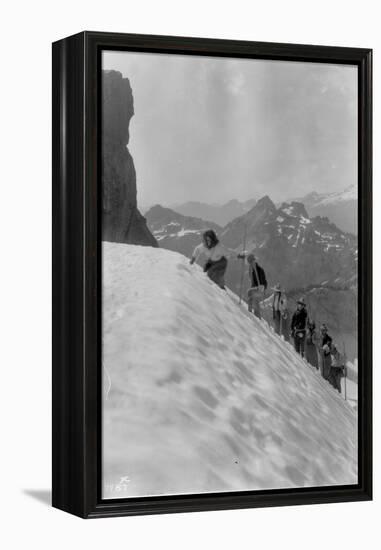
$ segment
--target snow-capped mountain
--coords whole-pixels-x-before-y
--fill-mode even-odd
[[[357,240],[355,236],[344,232],[326,218],[318,216],[310,218],[304,205],[297,202],[283,203],[278,209],[269,197],[265,196],[259,200],[250,211],[232,221],[223,230],[211,222],[183,216],[171,210],[156,206],[147,213],[147,222],[160,247],[178,251],[189,257],[195,245],[200,242],[202,232],[209,227],[215,229],[223,244],[236,251],[241,251],[245,243],[245,250],[255,251],[259,261],[264,267],[270,284],[280,283],[288,290],[310,289],[320,285],[333,289],[355,289],[357,284]],[[232,255],[230,259],[227,275],[227,284],[234,292],[238,292],[241,283],[242,263]],[[245,273],[244,285],[248,286],[249,282]]]
[[[270,287],[279,282],[287,292],[292,310],[296,307],[295,300],[302,295],[306,297],[309,307],[309,312],[317,323],[326,322],[332,335],[342,350],[345,344],[348,358],[352,360],[357,356],[357,240],[355,236],[344,232],[326,218],[318,216],[310,218],[304,205],[298,202],[282,203],[278,209],[268,196],[259,200],[250,211],[232,221],[223,229],[210,223],[182,216],[168,209],[156,207],[147,216],[148,225],[158,242],[160,247],[178,251],[189,257],[196,245],[200,242],[203,230],[212,227],[216,230],[223,244],[237,252],[243,249],[245,240],[245,250],[254,252],[265,271]],[[245,297],[250,284],[247,264],[237,259],[233,253],[229,259],[226,280],[227,286],[238,295],[241,291]],[[267,320],[271,321],[271,311]]]
[[[303,197],[296,199],[298,201],[303,203],[311,217],[319,215],[327,217],[340,228],[345,231],[357,234],[357,206],[358,202],[357,187],[353,185],[341,191],[325,194],[321,194],[314,192],[310,193]]]
[[[353,185],[348,187],[341,191],[332,193],[325,195],[320,195],[319,204],[335,204],[345,202],[350,200],[357,201],[357,188]]]
[[[356,237],[341,230],[325,217],[310,218],[303,204],[296,202],[284,203],[277,209],[268,197],[263,197],[250,212],[228,224],[221,235],[221,240],[229,246],[239,249],[246,231],[246,250],[254,250],[260,264],[265,270],[270,287],[279,282],[287,292],[291,312],[296,308],[296,300],[303,295],[307,302],[309,315],[317,324],[326,323],[333,338],[341,351],[345,348],[348,359],[352,360],[357,357],[357,241]],[[238,293],[241,282],[242,265],[237,260],[231,259],[227,274],[227,285]],[[244,292],[249,285],[247,269],[245,267]],[[273,312],[269,310],[267,318],[271,321]]]
[[[244,304],[238,307],[237,296],[220,289],[207,278],[198,265],[191,266],[183,255],[162,249],[104,242],[103,309],[103,365],[104,369],[103,456],[104,497],[111,498],[165,494],[252,490],[357,484],[357,414],[345,400],[264,323],[249,315]]]
[[[278,209],[267,195],[260,200],[249,212],[233,221],[225,227],[221,235],[222,242],[235,250],[241,248],[246,234],[246,250],[255,250],[260,262],[265,268],[271,282],[279,282],[287,288],[303,288],[337,279],[348,280],[357,273],[357,241],[355,237],[342,231],[325,217],[310,218],[303,204],[297,202],[283,203]]]
[[[242,215],[249,210],[255,205],[256,201],[255,199],[244,201],[240,201],[233,199],[224,204],[209,204],[195,201],[191,201],[181,204],[171,206],[170,208],[184,215],[212,221],[221,226],[225,225],[235,218]]]
[[[160,247],[180,252],[189,257],[196,245],[200,244],[202,233],[208,229],[213,229],[219,234],[221,230],[220,226],[212,222],[201,219],[183,215],[168,208],[157,205],[151,208],[145,215],[148,226]]]

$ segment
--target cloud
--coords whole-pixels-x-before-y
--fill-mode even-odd
[[[314,63],[305,63],[120,52],[104,52],[104,68],[120,70],[130,80],[134,95],[135,115],[131,122],[129,147],[136,165],[138,185],[138,200],[145,204],[160,203],[169,204],[186,200],[200,200],[210,202],[223,202],[232,198],[247,199],[269,194],[275,201],[317,190],[321,192],[338,190],[357,182],[357,71],[355,67]]]

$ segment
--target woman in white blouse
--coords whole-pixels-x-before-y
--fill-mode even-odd
[[[231,255],[231,251],[222,245],[219,241],[216,234],[213,230],[208,230],[203,233],[203,242],[194,249],[190,262],[192,265],[202,255],[206,257],[206,262],[204,266],[204,270],[210,279],[217,284],[220,288],[225,289],[225,282],[224,278],[228,262],[227,258]]]

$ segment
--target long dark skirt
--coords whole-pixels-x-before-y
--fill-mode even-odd
[[[331,368],[331,356],[330,354],[326,355],[323,350],[320,350],[319,356],[320,368],[321,373],[323,377],[323,378],[328,380]]]
[[[218,260],[214,262],[209,260],[205,266],[205,270],[209,278],[221,288],[225,290],[225,280],[224,278],[227,267],[227,260],[224,256]]]
[[[278,310],[273,310],[274,329],[277,334],[280,335],[281,333],[281,312]]]
[[[296,352],[300,354],[303,358],[305,354],[305,340],[306,336],[304,332],[302,331],[296,331],[294,337],[294,345]]]
[[[343,367],[335,367],[331,366],[330,372],[328,378],[328,380],[334,388],[338,390],[340,394],[341,392],[341,379],[343,376]]]
[[[313,342],[309,342],[307,339],[305,347],[305,354],[307,362],[313,366],[317,369],[319,368],[319,364],[318,353],[316,346]]]

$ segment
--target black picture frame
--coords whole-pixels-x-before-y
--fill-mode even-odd
[[[160,36],[90,32],[83,32],[53,43],[53,128],[52,137],[53,177],[53,500],[53,506],[84,518],[244,508],[367,500],[372,498],[372,191],[372,50],[367,49]],[[359,293],[358,312],[359,342],[359,364],[358,485],[285,490],[254,491],[101,500],[101,409],[100,358],[101,346],[100,297],[101,287],[100,254],[100,105],[100,64],[101,52],[108,49],[148,52],[347,64],[357,65],[358,69],[358,182]]]

